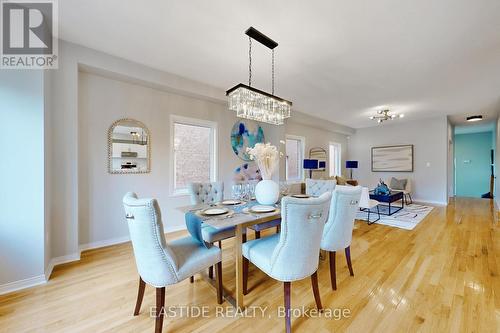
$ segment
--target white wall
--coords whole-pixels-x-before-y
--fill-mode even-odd
[[[448,198],[455,196],[455,177],[454,172],[455,174],[454,165],[454,127],[447,118],[447,194]]]
[[[391,124],[384,124],[380,126],[358,129],[355,135],[351,136],[348,146],[348,155],[350,160],[359,160],[359,167],[355,172],[361,185],[373,187],[377,184],[379,178],[386,179],[392,176],[399,178],[407,177],[413,179],[414,186],[414,200],[440,204],[447,204],[447,120],[445,116],[398,124],[396,120]],[[371,172],[371,147],[401,144],[414,144],[414,173],[397,173]]]
[[[1,183],[0,200],[0,293],[8,283],[13,288],[16,281],[29,279],[33,283],[43,281],[44,277],[44,194],[44,121],[43,72],[32,70],[2,70],[0,78],[0,118],[3,125],[0,134],[0,145],[3,157],[0,166]]]

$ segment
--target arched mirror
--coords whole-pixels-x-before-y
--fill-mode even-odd
[[[109,173],[116,174],[123,174],[146,173],[150,172],[151,144],[151,140],[149,131],[143,123],[132,119],[120,119],[112,124],[108,132],[108,167]]]

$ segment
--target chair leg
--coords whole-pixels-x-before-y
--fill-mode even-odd
[[[242,258],[243,268],[243,295],[247,295],[248,293],[248,276],[249,264],[249,260],[243,256]]]
[[[311,280],[313,292],[317,308],[317,309],[321,311],[322,309],[321,299],[320,296],[318,283],[317,272],[316,272],[312,275],[311,276]]]
[[[139,282],[137,299],[135,308],[134,312],[134,316],[136,316],[139,314],[143,298],[145,289],[145,283],[140,276]]]
[[[335,259],[336,253],[334,250],[333,252],[329,252],[329,259],[330,269],[331,285],[333,290],[337,290],[336,279],[336,270]]]
[[[277,225],[276,228],[276,233],[280,233],[280,225]]]
[[[413,204],[413,200],[410,193],[408,193],[408,196],[410,200],[410,204]]]
[[[345,248],[345,252],[347,263],[350,273],[351,276],[354,276],[352,265],[350,251],[350,246],[349,246]]]
[[[285,316],[285,323],[286,333],[291,333],[291,320],[290,316],[291,298],[291,292],[290,294],[291,286],[291,282],[284,282],[284,296]]]
[[[218,262],[216,265],[216,278],[217,298],[217,302],[218,304],[222,304],[223,300],[223,293],[222,274],[222,262]]]
[[[259,230],[258,232],[256,229],[255,234],[255,239],[260,239],[261,238],[261,234]]]
[[[162,332],[163,320],[164,311],[165,295],[165,287],[161,287],[163,288],[156,288],[156,312],[155,329],[155,333],[160,333]]]
[[[208,277],[211,279],[213,279],[213,266],[210,266],[208,270]],[[213,243],[210,243],[210,246],[213,246]]]
[[[190,283],[194,283],[194,276],[191,276],[190,279]]]

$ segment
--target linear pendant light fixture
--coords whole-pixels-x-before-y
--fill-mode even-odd
[[[237,117],[249,119],[281,126],[284,122],[284,119],[290,117],[292,102],[283,99],[274,95],[274,50],[279,44],[274,41],[251,26],[248,30],[244,33],[249,36],[249,76],[248,85],[240,83],[226,91],[228,98],[229,109],[237,113]],[[272,50],[272,92],[268,93],[251,86],[252,82],[252,39],[262,44]]]

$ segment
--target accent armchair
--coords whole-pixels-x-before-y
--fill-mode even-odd
[[[360,186],[353,187],[349,186],[337,186],[331,198],[330,213],[324,229],[321,241],[321,249],[329,252],[330,272],[332,289],[337,290],[336,279],[335,255],[337,251],[345,250],[347,263],[351,276],[354,276],[351,260],[350,251],[350,247],[352,240],[352,234],[354,222],[359,206],[359,202],[362,189]]]
[[[413,203],[412,194],[412,181],[410,178],[398,179],[394,177],[390,177],[386,183],[391,191],[402,191],[403,193],[403,200],[406,205],[411,204]],[[404,188],[394,185],[400,185],[397,183],[402,181],[406,181]],[[393,179],[395,180],[397,181],[393,181]]]
[[[311,277],[313,292],[318,310],[322,308],[317,278],[320,245],[323,229],[328,216],[331,194],[326,192],[318,198],[303,199],[288,197],[284,197],[281,202],[281,233],[259,239],[248,241],[242,245],[243,263],[243,293],[247,294],[248,266],[250,261],[269,276],[284,283],[285,324],[286,332],[291,332],[290,304],[291,300],[290,294],[291,282]]]
[[[137,300],[133,316],[139,315],[146,283],[156,288],[156,311],[155,332],[160,333],[162,329],[165,298],[165,287],[178,283],[211,266],[216,265],[217,304],[222,304],[221,251],[218,247],[208,248],[197,240],[191,237],[187,237],[175,240],[167,244],[165,240],[160,209],[155,199],[138,199],[136,194],[129,192],[123,197],[123,204],[125,211],[136,264],[139,275],[139,284]]]

